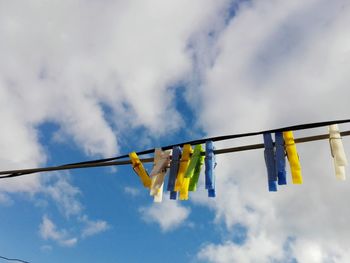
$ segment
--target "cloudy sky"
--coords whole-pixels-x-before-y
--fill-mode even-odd
[[[349,118],[350,78],[350,2],[346,0],[297,0],[293,1],[271,0],[179,0],[175,1],[147,0],[143,1],[97,0],[47,1],[43,0],[13,1],[0,0],[0,162],[1,170],[53,165],[111,156],[208,136],[267,129],[308,122]],[[298,145],[304,180],[304,185],[287,184],[276,193],[267,192],[266,172],[262,150],[237,153],[218,156],[217,175],[217,198],[209,200],[202,186],[187,202],[169,201],[166,194],[163,203],[155,205],[130,167],[99,168],[33,175],[0,181],[0,256],[23,258],[31,262],[207,262],[212,263],[253,262],[346,263],[350,261],[350,235],[349,182],[336,180],[328,140]],[[262,142],[262,136],[217,143],[217,148]],[[328,132],[326,127],[302,132],[295,132],[295,137]],[[350,139],[344,138],[345,152],[350,155]],[[347,131],[350,126],[345,124],[339,127]]]

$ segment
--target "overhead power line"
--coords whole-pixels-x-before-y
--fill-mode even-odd
[[[17,177],[35,173],[44,172],[75,169],[96,167],[113,166],[131,164],[130,160],[119,160],[130,157],[127,154],[110,158],[94,160],[76,163],[72,163],[58,166],[53,166],[38,168],[24,169],[0,171],[0,179]],[[229,135],[205,138],[197,140],[189,141],[163,147],[160,147],[164,150],[172,149],[175,146],[182,146],[185,144],[190,144],[192,145],[205,143],[207,141],[221,141],[245,137],[260,135],[266,133],[273,133],[277,132],[303,130],[322,127],[334,124],[346,123],[350,123],[350,119],[343,120],[339,120],[323,122],[303,124],[274,129],[255,132],[244,133]],[[251,145],[247,145],[229,148],[215,150],[214,154],[221,154],[244,151],[264,148],[264,144],[253,144]],[[298,138],[294,139],[296,143],[302,143],[327,139],[329,138],[329,134],[322,134],[313,136]],[[137,152],[138,155],[143,155],[153,153],[155,149],[154,148],[143,151]],[[153,158],[142,158],[141,162],[153,162]],[[350,131],[345,131],[340,133],[343,136],[350,136]]]
[[[0,256],[0,259],[3,259],[8,261],[12,261],[25,263],[29,263],[30,262],[19,259],[13,258],[9,258],[2,256]]]

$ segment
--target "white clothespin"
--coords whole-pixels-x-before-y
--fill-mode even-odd
[[[163,151],[159,148],[157,148],[156,150],[155,148],[154,161],[154,166],[150,174],[151,180],[151,182],[150,195],[154,196],[154,202],[161,202],[162,200],[163,188],[164,180],[166,173],[168,167],[170,163],[170,160],[171,150]]]
[[[332,157],[334,158],[334,162],[336,177],[341,180],[345,180],[345,167],[348,163],[345,153],[341,137],[337,123],[329,126],[329,132],[330,136],[329,138],[331,150]]]

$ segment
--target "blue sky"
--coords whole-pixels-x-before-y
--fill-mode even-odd
[[[3,170],[61,164],[117,155],[208,136],[261,130],[308,122],[349,118],[348,100],[349,96],[350,36],[347,26],[350,22],[350,5],[344,0],[248,1],[217,0],[141,1],[89,1],[85,0],[63,1],[0,1],[0,145],[0,165]],[[0,256],[21,258],[30,262],[207,262],[212,263],[253,262],[344,263],[350,261],[348,220],[350,216],[347,201],[350,197],[349,183],[336,180],[328,141],[297,145],[305,181],[302,186],[289,184],[272,193],[267,192],[266,171],[262,150],[220,155],[217,160],[217,199],[208,199],[201,177],[199,190],[186,202],[170,201],[166,193],[162,204],[155,204],[130,167],[84,169],[27,176],[0,181]],[[217,143],[217,148],[262,142],[262,136]],[[295,133],[295,137],[327,132],[326,127],[311,131]],[[344,138],[345,151],[349,154],[350,139]],[[341,130],[349,130],[349,125],[340,125]]]

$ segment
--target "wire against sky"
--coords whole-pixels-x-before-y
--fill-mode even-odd
[[[30,262],[19,259],[13,258],[9,258],[2,256],[0,256],[0,259],[3,259],[8,261],[12,261],[25,263],[29,263]]]
[[[124,155],[112,158],[95,160],[84,162],[67,164],[59,166],[55,166],[38,168],[14,170],[0,171],[0,175],[0,179],[17,177],[35,173],[52,171],[76,169],[81,168],[87,168],[109,166],[125,165],[132,163],[128,160],[114,161],[105,161],[108,160],[115,160],[130,157],[127,155]],[[309,129],[336,124],[350,122],[350,118],[346,120],[342,120],[305,124],[292,126],[276,129],[254,132],[206,138],[198,140],[190,141],[168,146],[162,147],[163,150],[171,149],[174,146],[182,146],[185,144],[200,144],[210,140],[213,141],[220,141],[238,138],[277,132],[301,130],[304,129]],[[214,151],[215,154],[221,154],[251,150],[262,148],[264,148],[264,144],[254,144],[252,145],[248,145],[231,148],[219,149]],[[301,143],[320,140],[329,139],[329,134],[321,134],[323,135],[318,135],[294,139],[296,143]],[[136,153],[139,155],[153,153],[155,149],[152,149]],[[350,131],[340,132],[341,136],[350,136]],[[153,162],[153,158],[147,158],[145,159],[141,159],[142,162]]]
[[[239,138],[248,137],[259,135],[266,133],[271,133],[289,131],[294,131],[301,130],[310,129],[327,126],[334,124],[350,123],[350,119],[339,119],[341,120],[336,120],[320,122],[309,123],[290,126],[274,129],[259,131],[244,133],[235,134],[204,138],[196,140],[188,141],[162,147],[160,147],[164,150],[171,150],[174,146],[178,146],[182,147],[185,144],[189,144],[193,145],[198,144],[202,144],[208,141],[221,141]],[[75,163],[65,164],[68,165],[75,165],[93,163],[109,162],[110,161],[126,158],[130,156],[127,154],[119,156],[110,158],[100,159]],[[137,155],[143,155],[153,153],[155,149],[153,148],[147,150],[136,152]]]

